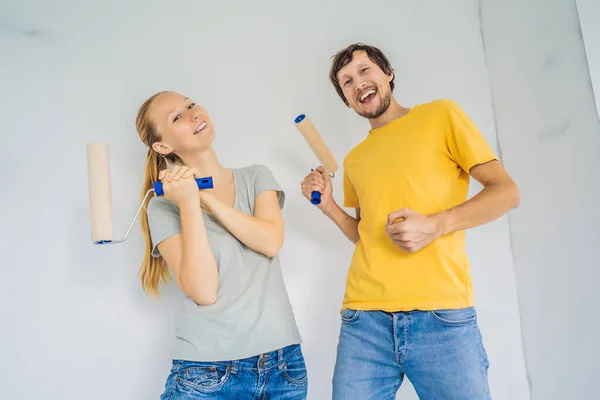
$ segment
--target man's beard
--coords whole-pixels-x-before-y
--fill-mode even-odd
[[[357,112],[359,115],[365,118],[370,119],[376,119],[380,117],[388,108],[391,102],[391,93],[387,92],[383,99],[382,103],[380,105],[375,111],[370,113],[368,112]]]

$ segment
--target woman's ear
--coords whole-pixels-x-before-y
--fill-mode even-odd
[[[156,142],[152,144],[152,146],[153,150],[162,155],[165,156],[172,152],[172,150],[169,146],[162,142]]]

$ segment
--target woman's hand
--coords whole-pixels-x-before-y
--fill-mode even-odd
[[[164,197],[173,202],[179,207],[181,207],[187,204],[198,204],[200,199],[198,186],[195,180],[196,177],[200,177],[198,171],[194,168],[189,168],[185,166],[176,166],[171,170],[162,170],[159,174],[159,179],[163,185]]]

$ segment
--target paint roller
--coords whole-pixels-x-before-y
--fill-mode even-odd
[[[339,167],[332,153],[320,134],[316,129],[311,120],[304,114],[301,114],[296,117],[295,122],[296,127],[302,135],[321,164],[330,175],[333,178]],[[311,203],[317,205],[321,203],[321,193],[317,191],[313,191],[311,194]]]
[[[94,244],[112,244],[125,242],[136,220],[150,193],[153,192],[158,196],[164,195],[162,182],[154,182],[153,187],[147,191],[143,200],[139,208],[124,237],[118,240],[114,240],[114,236],[110,174],[109,157],[108,144],[101,142],[87,143],[86,149],[87,151],[87,162],[89,195],[90,217],[92,240]],[[213,188],[213,184],[212,177],[195,178],[199,190]]]

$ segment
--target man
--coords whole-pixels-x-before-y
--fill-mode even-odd
[[[356,217],[349,216],[332,198],[332,184],[329,175],[320,167],[305,177],[301,184],[303,195],[308,198],[313,190],[322,192],[322,201],[318,206],[356,246],[348,274],[341,315],[342,319],[333,383],[333,399],[339,400],[393,399],[405,376],[411,381],[421,399],[448,400],[489,399],[488,363],[473,305],[472,286],[465,243],[465,230],[497,219],[519,204],[519,191],[475,125],[454,101],[437,100],[410,108],[399,105],[393,95],[395,75],[388,59],[378,48],[358,43],[349,46],[334,56],[329,78],[344,103],[369,121],[371,128],[366,138],[349,152],[343,163],[344,207],[356,208]],[[485,187],[467,202],[470,175]]]

